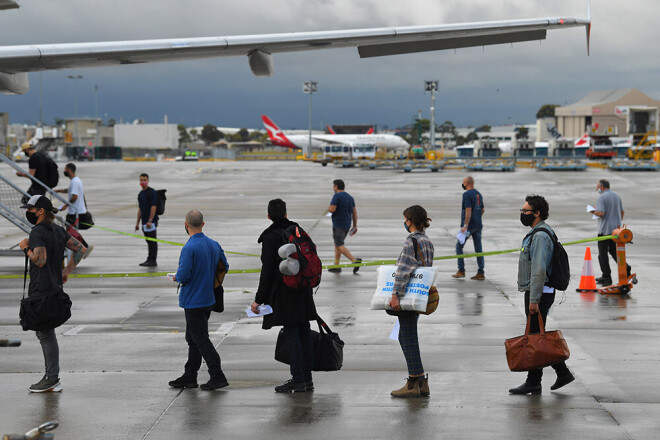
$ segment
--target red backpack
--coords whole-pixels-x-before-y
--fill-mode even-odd
[[[298,260],[300,268],[298,274],[293,276],[283,275],[284,284],[289,287],[299,289],[307,287],[317,287],[320,283],[321,279],[322,267],[321,261],[317,254],[316,247],[310,237],[303,229],[293,224],[283,231],[283,236],[286,243],[293,243],[296,247],[296,252],[288,257]]]

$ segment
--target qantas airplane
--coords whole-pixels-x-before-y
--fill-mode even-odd
[[[350,147],[359,147],[368,145],[378,147],[385,147],[389,149],[408,149],[409,143],[399,136],[387,134],[374,134],[371,129],[368,134],[312,134],[311,138],[312,148],[324,149],[325,146]],[[261,117],[270,139],[273,145],[295,149],[302,149],[305,151],[310,151],[309,144],[309,135],[305,134],[285,135],[279,127],[267,115],[262,115]]]
[[[246,55],[251,70],[255,76],[271,76],[273,72],[273,54],[278,53],[350,47],[356,47],[361,58],[511,43],[546,39],[547,30],[569,28],[578,26],[586,28],[588,53],[591,23],[589,2],[586,19],[574,18],[549,18],[527,19],[438,25],[430,25],[272,34],[214,37],[147,40],[0,46],[0,92],[8,94],[25,94],[29,89],[28,72],[62,69],[107,66]],[[16,8],[18,4],[13,0],[0,0],[0,9]]]

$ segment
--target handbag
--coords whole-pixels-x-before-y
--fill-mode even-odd
[[[540,369],[566,360],[570,357],[570,352],[566,342],[560,330],[546,332],[542,318],[540,313],[537,313],[539,322],[540,334],[529,334],[531,319],[531,314],[528,316],[525,334],[517,337],[508,339],[504,342],[508,364],[511,371],[528,371],[536,369]]]
[[[312,371],[336,371],[340,370],[343,364],[343,351],[344,343],[339,337],[337,333],[332,332],[328,325],[321,319],[317,317],[317,322],[319,331],[311,330],[312,334],[314,350],[314,361]],[[284,335],[284,329],[281,329],[278,335],[275,351],[275,360],[290,365],[290,359],[288,349]]]
[[[78,229],[83,230],[85,230],[91,228],[94,223],[93,217],[91,213],[88,211],[83,214],[79,214],[78,217]]]
[[[41,331],[53,329],[58,327],[65,323],[71,316],[71,307],[72,303],[69,296],[61,288],[56,292],[52,293],[40,294],[25,297],[25,291],[28,263],[28,258],[26,254],[25,263],[23,297],[20,303],[19,317],[21,325],[24,331],[32,330],[37,331]]]

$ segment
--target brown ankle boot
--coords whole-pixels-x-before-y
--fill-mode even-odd
[[[411,381],[408,377],[405,385],[401,388],[397,390],[392,391],[391,394],[392,397],[406,398],[409,397],[420,397],[420,380]]]
[[[430,392],[428,378],[428,374],[426,374],[426,375],[419,378],[418,381],[420,384],[420,396],[425,397],[426,397],[430,396]]]

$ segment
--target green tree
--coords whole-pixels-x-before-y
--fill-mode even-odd
[[[486,124],[480,126],[475,129],[475,132],[490,132],[491,130],[491,126]]]
[[[536,115],[536,119],[541,119],[547,117],[554,117],[555,115],[555,108],[559,107],[559,105],[551,104],[545,104],[541,106]]]
[[[416,119],[414,126],[410,133],[410,137],[409,142],[412,144],[417,144],[421,143],[421,135],[426,132],[430,130],[430,119]]]
[[[446,121],[444,122],[438,126],[437,130],[440,134],[441,133],[443,140],[446,136],[444,135],[449,134],[449,138],[454,138],[456,135],[456,128],[452,121]]]
[[[468,142],[472,142],[478,140],[479,138],[476,132],[477,131],[473,131],[469,133],[468,134],[465,138],[466,143]]]
[[[464,136],[458,135],[456,137],[456,146],[461,146],[465,144],[466,143],[466,139]]]
[[[55,125],[57,126],[61,126],[65,124],[65,120],[59,117],[55,117]]]
[[[528,137],[528,128],[526,127],[517,127],[513,130],[516,132],[516,139],[522,140],[523,139],[527,139]]]
[[[211,124],[207,124],[203,126],[202,131],[200,135],[200,139],[208,146],[212,143],[216,142],[224,137],[223,133],[217,129],[217,127]]]
[[[178,140],[179,144],[179,148],[184,143],[192,141],[191,140],[191,138],[188,132],[183,124],[178,124],[177,128],[178,130],[179,136]]]

